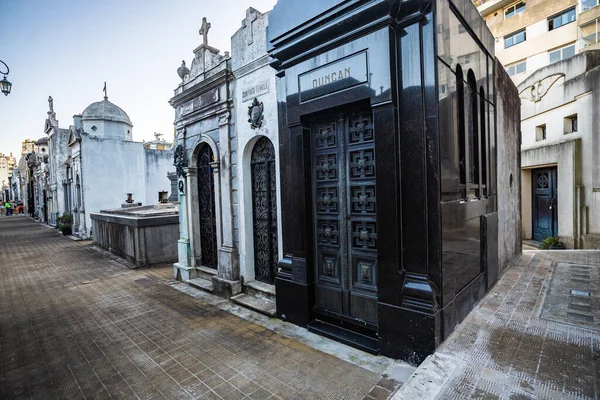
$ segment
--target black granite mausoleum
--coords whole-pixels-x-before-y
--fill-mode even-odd
[[[273,67],[278,71],[283,237],[284,258],[280,260],[276,284],[278,316],[308,329],[376,353],[419,363],[447,337],[495,281],[498,273],[496,166],[496,137],[503,127],[496,127],[496,111],[494,39],[471,1],[326,0],[312,1],[280,0],[270,14],[267,38]]]

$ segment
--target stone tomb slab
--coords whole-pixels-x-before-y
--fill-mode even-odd
[[[600,275],[598,266],[560,262],[555,268],[544,302],[541,314],[542,319],[594,329],[600,329]]]

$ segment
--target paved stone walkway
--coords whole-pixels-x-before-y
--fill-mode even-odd
[[[126,263],[92,248],[89,243],[75,242],[26,217],[3,217],[0,223],[0,399],[76,399],[80,398],[151,399],[386,399],[394,384],[374,373],[321,352],[221,310],[200,300],[181,293],[165,284],[172,274],[170,266],[137,270],[128,269]]]
[[[523,400],[532,399],[600,399],[600,319],[594,307],[600,295],[598,272],[600,268],[600,251],[525,251],[518,262],[508,270],[490,292],[459,326],[455,332],[420,366],[407,383],[395,394],[394,399],[497,399]]]

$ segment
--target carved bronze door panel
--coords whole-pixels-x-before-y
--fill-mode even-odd
[[[211,164],[214,160],[214,155],[209,145],[203,144],[199,150],[198,163],[198,187],[200,226],[201,266],[217,269],[218,265],[216,227],[215,199],[214,176],[213,168]]]
[[[272,285],[274,282],[278,258],[277,206],[275,152],[271,142],[267,137],[263,137],[258,140],[253,149],[251,158],[253,216],[254,258],[255,279]]]
[[[543,241],[546,237],[553,236],[557,236],[558,232],[557,225],[558,215],[557,211],[558,207],[557,197],[557,170],[555,166],[554,168],[537,169],[533,171],[532,176],[533,180],[532,184],[533,192],[533,240]]]
[[[377,255],[376,201],[375,192],[376,185],[375,164],[374,133],[371,111],[330,118],[315,124],[311,128],[313,151],[313,173],[316,282],[316,311],[365,326],[375,327],[377,323]]]

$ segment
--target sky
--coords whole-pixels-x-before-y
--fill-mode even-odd
[[[199,32],[203,16],[212,25],[208,35],[208,44],[223,51],[230,51],[230,38],[240,27],[247,8],[252,7],[263,13],[272,9],[277,0],[13,0],[0,0],[2,22],[0,26],[0,58],[11,69],[7,79],[13,84],[11,93],[6,97],[0,94],[0,153],[13,153],[18,159],[23,139],[36,140],[46,136],[43,129],[48,110],[48,96],[53,96],[55,112],[61,128],[68,128],[73,122],[73,115],[82,113],[89,104],[104,99],[103,85],[106,80],[108,99],[128,113],[133,125],[133,137],[134,141],[153,140],[155,132],[163,133],[166,140],[172,140],[174,111],[168,102],[180,81],[176,71],[183,59],[189,67],[193,58],[193,50],[203,42]]]

